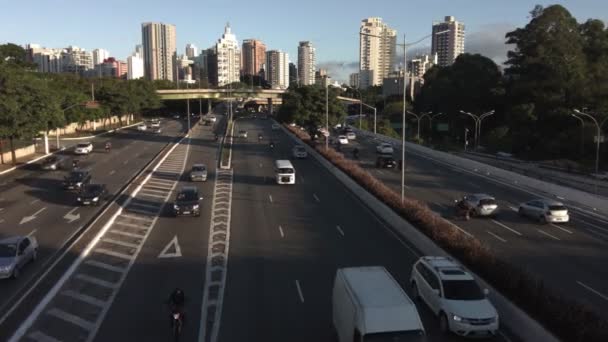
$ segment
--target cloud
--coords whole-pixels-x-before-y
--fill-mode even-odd
[[[359,66],[359,61],[329,61],[327,62],[321,62],[316,64],[317,70],[322,69],[326,69],[329,75],[333,80],[337,80],[341,83],[349,83],[349,74],[358,72]]]
[[[513,31],[516,27],[515,25],[504,23],[483,25],[480,30],[467,34],[465,42],[465,50],[469,53],[478,53],[491,59],[500,66],[507,60],[507,51],[514,48],[513,45],[505,44],[505,36],[507,32]]]

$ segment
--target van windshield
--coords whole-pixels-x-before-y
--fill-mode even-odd
[[[404,341],[411,342],[409,341],[417,342],[421,342],[425,341],[425,333],[421,330],[414,330],[412,331],[402,331],[392,332],[378,333],[368,334],[364,336],[363,341],[366,342],[406,342]]]
[[[278,173],[283,174],[293,174],[294,172],[293,168],[279,168],[278,171]]]

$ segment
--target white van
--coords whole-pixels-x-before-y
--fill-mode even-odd
[[[412,341],[416,342],[427,341],[424,328],[415,305],[396,281],[383,266],[367,266],[365,267],[354,267],[337,269],[333,289],[332,308],[333,325],[339,342],[396,341]]]
[[[276,160],[274,169],[275,173],[276,179],[277,184],[295,184],[295,169],[292,164],[289,160]]]

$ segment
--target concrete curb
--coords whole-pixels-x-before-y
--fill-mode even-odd
[[[439,247],[429,238],[396,213],[389,207],[383,203],[343,172],[322,156],[314,149],[300,140],[283,126],[279,126],[295,141],[303,145],[307,150],[320,164],[326,168],[339,180],[366,206],[395,233],[412,244],[420,255],[451,256]],[[526,341],[560,342],[560,341],[541,325],[473,272],[469,271],[474,275],[482,287],[488,288],[491,292],[489,297],[499,312],[501,324],[509,327],[509,331]]]
[[[0,172],[0,176],[10,172],[27,165],[31,164],[48,157],[64,150],[65,149],[60,149],[60,150],[44,155],[29,161],[23,164],[15,166],[6,170]],[[132,125],[125,126],[95,135],[86,137],[59,139],[68,141],[73,140],[79,140],[90,139],[106,134],[110,133],[127,128],[135,126],[142,122],[138,122]],[[37,140],[42,140],[41,138],[37,138]]]

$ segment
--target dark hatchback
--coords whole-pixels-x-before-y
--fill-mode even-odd
[[[176,197],[173,208],[173,212],[174,216],[188,215],[193,216],[200,216],[200,202],[203,198],[200,196],[197,188],[192,186],[185,186],[181,188]]]
[[[41,162],[40,167],[43,170],[52,171],[57,170],[64,169],[69,167],[68,162],[66,157],[54,155],[46,158]]]
[[[397,167],[397,163],[393,157],[387,156],[379,156],[376,161],[376,167],[381,168],[393,168],[393,169]]]
[[[89,172],[85,170],[75,170],[70,172],[70,174],[64,178],[63,186],[64,184],[64,189],[69,190],[81,190],[85,186],[91,182],[91,176]]]
[[[81,190],[78,195],[77,200],[79,204],[84,205],[99,205],[100,202],[104,200],[107,195],[107,188],[105,184],[86,184]]]

